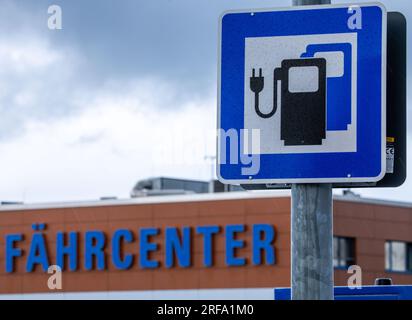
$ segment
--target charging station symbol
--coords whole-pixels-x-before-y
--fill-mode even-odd
[[[321,145],[326,136],[326,60],[323,58],[310,58],[306,59],[286,59],[282,61],[281,67],[275,68],[273,72],[273,103],[270,113],[265,113],[261,112],[259,104],[259,93],[264,89],[264,78],[262,75],[262,69],[259,69],[259,76],[255,76],[255,69],[252,69],[252,77],[250,77],[250,88],[254,93],[255,99],[255,110],[258,116],[265,119],[273,116],[276,112],[278,108],[278,81],[281,85],[281,96],[280,100],[281,108],[281,138],[287,146],[298,145]]]
[[[221,16],[219,29],[218,128],[235,133],[240,137],[245,130],[258,133],[259,140],[230,138],[226,135],[218,138],[218,153],[221,159],[227,159],[233,150],[241,157],[258,157],[260,166],[258,173],[246,176],[241,164],[218,163],[218,176],[226,183],[263,184],[366,182],[378,182],[386,171],[385,138],[386,120],[386,78],[387,16],[386,9],[381,4],[367,4],[359,6],[362,10],[362,28],[351,28],[348,24],[348,5],[323,6],[321,11],[318,7],[305,6],[300,8],[259,10],[229,11]]]
[[[265,142],[273,141],[271,145],[262,152],[266,153],[270,150],[277,150],[284,153],[313,152],[333,152],[343,146],[345,151],[356,151],[356,81],[353,76],[356,72],[356,37],[351,33],[341,35],[328,35],[313,37],[291,36],[288,42],[289,37],[276,37],[261,39],[248,39],[246,52],[247,56],[246,66],[249,73],[245,84],[250,96],[245,105],[245,127],[262,127]],[[284,43],[289,43],[284,50]],[[271,51],[276,47],[278,52]]]

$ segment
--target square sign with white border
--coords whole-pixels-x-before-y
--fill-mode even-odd
[[[219,180],[225,183],[293,183],[372,182],[382,179],[386,169],[386,9],[379,2],[355,5],[330,5],[294,7],[279,9],[224,12],[220,19],[219,53],[218,114],[218,142],[217,173]]]

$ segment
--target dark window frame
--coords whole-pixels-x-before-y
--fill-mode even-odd
[[[397,273],[401,273],[412,274],[412,242],[405,241],[399,240],[385,240],[385,272]],[[394,271],[393,266],[392,243],[400,243],[405,244],[405,255],[404,259],[405,270],[395,270]],[[388,245],[388,257],[387,254],[386,245]],[[386,262],[388,258],[388,266],[387,268]]]
[[[335,269],[346,269],[350,266],[356,264],[356,238],[352,237],[340,236],[333,236],[333,265]],[[346,246],[352,254],[347,256],[347,252],[342,252],[343,248],[342,247],[342,241],[346,241]],[[335,257],[335,249],[337,251],[337,257]],[[337,248],[335,248],[335,244],[337,244]]]

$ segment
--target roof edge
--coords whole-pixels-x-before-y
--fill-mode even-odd
[[[281,191],[270,191],[230,192],[214,193],[196,194],[174,195],[170,195],[152,196],[135,198],[108,200],[79,201],[69,202],[60,202],[40,203],[9,205],[0,206],[0,212],[11,211],[30,210],[53,209],[64,208],[87,207],[121,206],[128,205],[152,204],[186,202],[203,201],[226,200],[249,199],[269,198],[273,197],[277,198],[290,197],[290,191],[283,190]]]
[[[28,204],[4,205],[0,206],[0,212],[4,212],[30,210],[55,209],[66,208],[96,207],[153,204],[187,202],[204,201],[227,200],[255,199],[270,198],[290,198],[290,190],[266,190],[264,191],[230,192],[218,193],[196,194],[174,195],[151,196],[147,197],[122,199],[108,200],[79,201],[67,202],[32,203]],[[368,198],[344,196],[340,195],[333,195],[333,200],[338,201],[351,202],[378,205],[408,208],[412,208],[412,203],[408,202],[396,201]]]

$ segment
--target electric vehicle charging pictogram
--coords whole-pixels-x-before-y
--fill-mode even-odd
[[[244,125],[246,129],[261,128],[261,154],[283,153],[357,152],[357,98],[356,75],[357,35],[351,32],[343,34],[329,34],[302,36],[262,37],[247,38],[245,42],[245,72]],[[256,153],[249,144],[247,152]],[[264,84],[263,88],[259,87],[262,74]],[[259,103],[257,109],[256,99]]]
[[[321,145],[326,136],[326,60],[323,58],[314,58],[310,59],[287,59],[282,61],[282,66],[273,70],[273,103],[272,110],[266,114],[261,112],[259,106],[259,93],[264,89],[264,78],[262,75],[262,69],[259,69],[259,76],[255,77],[255,69],[252,69],[252,75],[250,79],[250,89],[254,92],[255,98],[255,110],[258,116],[266,119],[272,117],[278,108],[278,101],[277,97],[278,87],[278,82],[281,82],[281,96],[280,100],[281,108],[281,138],[286,145]],[[289,87],[289,77],[291,68],[298,68],[307,69],[307,74],[316,73],[309,81],[310,87],[305,90],[302,88],[295,90]],[[308,82],[308,79],[303,79],[304,82]]]
[[[375,182],[381,180],[386,171],[386,9],[379,2],[357,5],[362,14],[362,28],[356,28],[350,23],[353,13],[349,5],[307,6],[277,9],[234,11],[224,13],[220,18],[218,105],[218,128],[222,134],[218,138],[218,152],[217,175],[223,183],[260,184],[275,184],[337,182]],[[243,170],[247,165],[247,157],[259,160],[258,170],[248,174]],[[245,139],[241,136],[248,132],[259,132],[259,140],[255,136]]]

